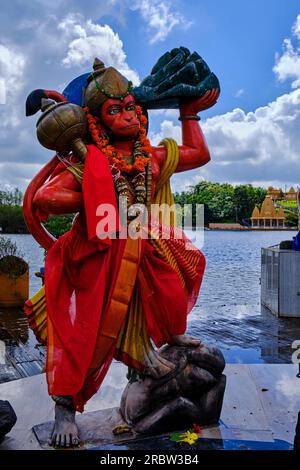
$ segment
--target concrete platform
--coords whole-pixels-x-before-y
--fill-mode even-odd
[[[300,410],[300,379],[296,377],[299,368],[294,365],[277,364],[271,365],[260,364],[254,365],[231,364],[226,366],[227,383],[221,420],[221,426],[203,429],[202,436],[203,440],[210,439],[226,440],[235,439],[246,442],[251,441],[263,441],[267,445],[278,440],[293,443],[298,411]],[[1,444],[0,449],[42,449],[32,429],[33,426],[53,420],[53,403],[47,393],[45,374],[18,380],[0,385],[0,399],[8,399],[16,411],[18,420],[14,428]],[[127,370],[122,364],[114,362],[98,394],[94,396],[86,406],[86,413],[78,417],[79,426],[84,430],[83,434],[88,431],[90,436],[83,448],[114,448],[114,438],[108,428],[114,424],[114,420],[101,431],[100,416],[111,416],[110,408],[118,407],[123,389],[127,382],[126,375]],[[50,428],[50,424],[46,424],[42,429]],[[97,410],[97,416],[95,413],[87,414]],[[99,410],[108,410],[104,412],[99,413]],[[127,436],[121,439],[129,440]]]

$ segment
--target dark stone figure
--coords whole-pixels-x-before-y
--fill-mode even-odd
[[[17,417],[12,407],[8,401],[6,400],[0,400],[0,442],[1,442],[6,434],[9,433],[15,424],[17,420]]]
[[[294,450],[300,451],[300,413],[299,411],[298,416],[297,425],[296,425],[294,441]]]
[[[226,377],[222,373],[225,366],[225,360],[219,348],[202,344],[198,347],[164,346],[159,352],[162,357],[176,365],[176,369],[161,379],[154,379],[150,377],[132,377],[122,395],[120,411],[127,424],[137,432],[150,435],[186,428],[196,423],[200,425],[210,425],[217,424],[220,417],[226,382]]]

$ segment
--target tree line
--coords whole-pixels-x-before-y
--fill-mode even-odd
[[[17,188],[12,189],[14,190],[0,190],[0,205],[16,206],[20,206],[22,204],[23,198],[23,193]]]
[[[7,234],[9,233],[14,234],[28,234],[29,232],[24,219],[22,207],[23,197],[23,193],[17,188],[10,190],[0,190],[0,233]],[[55,216],[50,216],[45,224],[44,224],[48,231],[57,238],[64,233],[71,227],[74,214],[65,214],[67,215]]]
[[[214,183],[206,181],[201,181],[187,191],[179,193],[177,191],[174,195],[175,202],[180,205],[189,204],[204,204],[204,211],[205,225],[211,222],[228,223],[249,223],[254,208],[261,205],[267,193],[266,189],[259,187],[254,187],[250,184],[238,185],[234,186],[228,183]]]
[[[255,206],[260,207],[267,193],[266,189],[259,187],[254,187],[250,184],[238,185],[234,186],[228,183],[214,183],[206,181],[201,181],[186,191],[181,193],[177,192],[174,195],[175,202],[182,206],[185,204],[204,204],[204,209],[205,225],[211,222],[228,223],[249,223],[252,212]],[[29,233],[23,217],[22,206],[23,194],[17,187],[13,190],[9,191],[0,190],[0,230],[4,233]],[[71,227],[73,215],[67,215],[63,216],[51,216],[46,223],[46,228],[55,236],[59,236]]]

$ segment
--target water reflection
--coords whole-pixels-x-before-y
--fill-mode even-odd
[[[21,342],[22,343],[26,344],[29,338],[29,329],[27,320],[20,308],[6,308],[0,307],[0,321],[1,335],[1,339],[6,340],[13,340],[17,343]]]
[[[0,365],[3,364],[5,364],[5,358],[6,346],[4,341],[0,340]]]
[[[0,383],[16,379],[33,375],[40,373],[44,365],[45,352],[43,347],[37,345],[36,339],[28,326],[27,320],[22,311],[16,308],[0,308]]]
[[[220,347],[228,363],[246,363],[250,364],[263,363],[292,363],[292,355],[294,351],[291,346],[295,339],[300,339],[300,323],[298,319],[290,318],[277,318],[268,310],[259,304],[253,305],[233,305],[211,306],[207,305],[200,307],[196,307],[190,316],[188,326],[188,332],[199,337],[204,341]]]

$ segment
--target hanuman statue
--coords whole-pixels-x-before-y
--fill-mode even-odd
[[[130,375],[149,376],[160,378],[172,373],[176,365],[160,356],[158,347],[167,344],[198,347],[200,340],[185,335],[187,318],[197,299],[205,267],[204,255],[190,243],[180,228],[175,226],[174,217],[168,221],[160,214],[154,224],[150,224],[149,208],[154,204],[174,204],[169,182],[172,174],[197,168],[209,162],[210,156],[199,122],[198,113],[214,105],[219,95],[218,81],[198,54],[179,48],[165,54],[154,67],[151,74],[136,88],[113,67],[107,67],[97,58],[94,63],[93,73],[83,76],[84,86],[70,87],[77,96],[77,101],[55,91],[35,90],[27,99],[27,115],[33,114],[38,108],[44,111],[37,124],[38,139],[46,147],[55,150],[56,154],[34,178],[27,189],[24,201],[24,215],[31,234],[47,250],[44,287],[25,303],[25,311],[38,340],[47,345],[46,372],[49,393],[55,402],[55,423],[50,440],[52,445],[66,447],[78,445],[79,435],[75,420],[75,411],[83,412],[85,404],[98,390],[114,358],[129,366]],[[182,145],[178,146],[174,140],[166,139],[158,146],[151,145],[147,136],[148,124],[146,109],[169,107],[178,108],[182,129]],[[76,213],[71,229],[56,240],[43,226],[49,214]],[[121,210],[128,216],[125,225],[120,219]],[[117,216],[108,216],[108,211]]]

